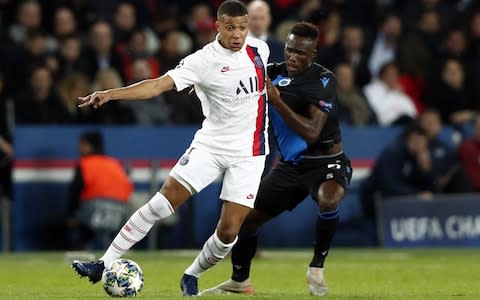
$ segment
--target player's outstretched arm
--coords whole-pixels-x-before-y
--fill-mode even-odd
[[[112,89],[103,91],[97,91],[87,96],[78,98],[80,102],[79,107],[92,106],[96,108],[111,100],[116,100],[120,99],[125,100],[137,100],[148,99],[158,95],[166,91],[173,89],[175,85],[173,79],[168,75],[164,75],[154,79],[147,79],[125,87]]]

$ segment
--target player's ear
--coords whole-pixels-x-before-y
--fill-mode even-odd
[[[215,22],[215,26],[218,33],[219,31],[220,24],[218,20],[216,21]]]
[[[312,60],[315,60],[317,53],[317,48],[314,48],[312,52]]]

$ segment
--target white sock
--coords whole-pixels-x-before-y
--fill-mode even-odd
[[[215,265],[225,257],[230,251],[237,241],[238,237],[237,236],[232,243],[228,244],[223,243],[218,237],[216,230],[213,235],[206,241],[201,251],[195,259],[193,263],[185,270],[185,274],[192,275],[198,277],[204,272],[208,269]]]
[[[148,202],[137,210],[124,225],[111,244],[105,253],[100,259],[104,261],[104,266],[109,266],[114,260],[119,258],[135,244],[145,237],[156,222],[169,216],[174,213],[174,210],[165,196],[158,191]]]

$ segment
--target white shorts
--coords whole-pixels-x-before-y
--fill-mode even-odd
[[[178,181],[190,191],[192,195],[199,192],[207,186],[216,180],[221,180],[223,175],[223,182],[220,197],[223,200],[237,203],[248,207],[253,208],[265,164],[265,156],[237,157],[213,154],[196,148],[189,148],[178,161],[169,174]]]

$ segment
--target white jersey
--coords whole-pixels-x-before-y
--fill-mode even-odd
[[[180,91],[192,85],[200,101],[205,118],[201,128],[196,133],[191,146],[211,153],[235,156],[250,156],[265,155],[269,153],[267,129],[268,125],[267,96],[265,87],[266,73],[266,65],[269,54],[269,48],[265,42],[251,37],[247,37],[244,45],[240,51],[232,51],[223,47],[217,39],[196,52],[184,58],[176,68],[166,72],[175,82],[176,89]]]

